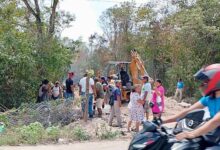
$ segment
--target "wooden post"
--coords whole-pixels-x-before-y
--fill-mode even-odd
[[[85,100],[85,104],[84,113],[83,117],[85,122],[87,122],[88,118],[88,105],[89,91],[89,82],[90,78],[89,75],[86,79],[86,87]]]

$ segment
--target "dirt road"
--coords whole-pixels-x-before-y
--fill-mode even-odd
[[[126,104],[125,106],[121,108],[122,113],[122,117],[125,123],[124,124],[124,128],[120,129],[112,127],[112,131],[118,130],[119,131],[124,131],[122,132],[126,135],[122,135],[121,139],[119,139],[112,141],[99,141],[78,143],[66,144],[54,144],[56,145],[50,144],[46,145],[28,146],[8,146],[0,147],[0,150],[89,150],[127,150],[128,148],[129,143],[132,137],[131,133],[127,133],[126,124],[128,120],[128,110]],[[103,118],[95,118],[91,121],[89,121],[86,123],[81,120],[72,123],[68,125],[68,128],[72,130],[75,126],[79,126],[86,130],[90,131],[90,135],[94,135],[97,128],[99,126],[103,124],[107,124],[108,116],[109,115],[103,115]],[[166,118],[175,114],[180,111],[184,109],[183,107],[179,106],[175,100],[168,98],[166,100],[166,110],[164,114],[163,113],[163,118]],[[166,125],[168,127],[172,127],[176,124],[171,123]],[[108,112],[109,110],[104,109],[103,112]],[[152,120],[152,115],[151,118]]]
[[[4,147],[0,147],[0,150],[89,150],[87,149],[92,150],[127,150],[130,141],[128,140],[121,140],[119,141],[106,141],[88,142],[78,143],[63,145],[48,145],[30,146],[12,146],[14,147],[8,146]]]

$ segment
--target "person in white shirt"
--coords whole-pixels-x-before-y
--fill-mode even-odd
[[[145,74],[142,78],[142,83],[143,83],[141,91],[141,97],[144,102],[145,100],[144,109],[146,114],[146,118],[148,121],[149,117],[149,114],[150,110],[149,103],[151,100],[151,96],[152,96],[151,92],[152,88],[151,87],[151,83],[149,81],[149,77],[146,75]]]
[[[81,96],[85,96],[87,93],[88,95],[87,94],[88,98],[88,108],[89,118],[93,118],[93,98],[96,97],[96,93],[94,89],[95,89],[94,84],[94,80],[88,76],[88,74],[87,72],[81,80],[80,79],[79,86],[79,93]],[[89,78],[88,93],[85,92],[87,92],[86,87],[87,89],[86,82],[87,78]],[[84,112],[85,107],[84,109],[84,105],[82,102],[82,109]]]
[[[59,86],[59,82],[57,81],[56,80],[55,85],[52,89],[52,98],[55,100],[59,98],[60,98],[61,94],[61,87]]]

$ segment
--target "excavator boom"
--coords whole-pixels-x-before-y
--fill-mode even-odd
[[[140,56],[137,52],[136,50],[131,50],[131,59],[130,70],[132,78],[133,84],[140,84],[141,82],[139,78],[140,76],[144,76],[145,75],[149,76],[149,75],[146,70],[144,66],[144,62],[142,60]]]

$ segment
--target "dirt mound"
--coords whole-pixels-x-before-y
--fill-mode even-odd
[[[96,114],[92,120],[87,120],[89,121],[85,122],[82,120],[75,121],[68,125],[68,128],[72,129],[77,126],[79,126],[81,127],[92,135],[97,135],[98,133],[99,132],[103,130],[103,128],[104,128],[109,131],[117,131],[121,134],[121,138],[126,138],[124,139],[131,138],[134,133],[128,133],[127,130],[127,123],[129,119],[128,113],[129,114],[127,105],[129,104],[125,103],[121,108],[121,112],[123,128],[114,127],[110,127],[108,124],[108,120],[110,111],[110,106],[106,105],[103,111],[104,113],[102,117],[103,118],[98,118]],[[165,98],[165,111],[163,114],[163,118],[166,118],[170,116],[174,115],[182,110],[186,108],[181,105],[182,104],[177,102],[177,101],[170,97],[171,98]],[[116,119],[114,119],[113,122],[113,126],[117,124],[116,121]],[[168,124],[168,127],[170,127],[174,125],[175,124]],[[152,113],[150,116],[150,119],[152,119]]]

